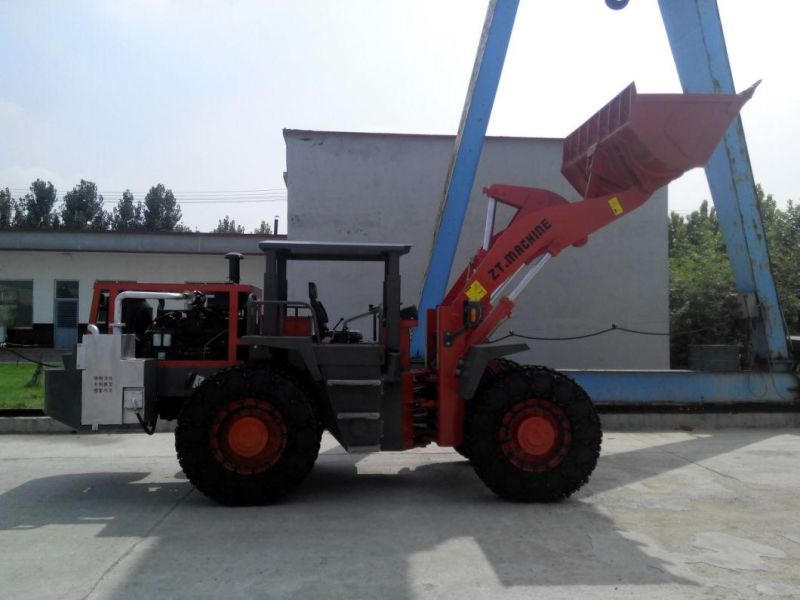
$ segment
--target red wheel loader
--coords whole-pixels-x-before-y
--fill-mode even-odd
[[[584,199],[573,203],[547,190],[497,184],[484,188],[489,200],[484,241],[439,306],[428,312],[425,336],[427,351],[425,363],[412,361],[408,343],[418,320],[415,307],[401,308],[399,264],[409,245],[265,241],[260,244],[266,260],[263,290],[239,283],[239,255],[229,255],[229,281],[217,284],[96,282],[88,332],[63,369],[47,371],[45,410],[52,417],[82,431],[138,424],[151,433],[157,419],[177,419],[176,446],[179,463],[194,486],[223,504],[262,504],[282,497],[306,477],[317,458],[322,432],[327,429],[349,453],[409,449],[434,443],[454,447],[468,458],[480,479],[500,497],[519,501],[554,501],[569,496],[587,482],[598,460],[603,433],[590,397],[568,377],[543,366],[520,365],[505,357],[526,349],[526,344],[494,344],[489,337],[512,312],[516,298],[545,263],[566,247],[586,244],[589,234],[629,214],[659,188],[691,168],[703,165],[753,89],[738,95],[639,95],[632,84],[564,141],[563,173]],[[358,261],[383,263],[384,279],[381,304],[333,328],[314,282],[308,282],[308,298],[288,299],[287,269],[292,261]],[[495,232],[494,214],[498,201],[517,209],[507,226]],[[349,327],[357,318],[372,319],[372,340]]]

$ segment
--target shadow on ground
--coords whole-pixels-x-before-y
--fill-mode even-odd
[[[30,481],[0,496],[0,529],[20,531],[61,524],[104,523],[99,535],[150,539],[146,549],[130,554],[127,570],[111,595],[178,595],[283,597],[406,598],[460,584],[456,579],[449,585],[446,565],[453,565],[453,577],[473,563],[489,566],[485,577],[504,587],[516,586],[649,584],[694,583],[670,574],[668,564],[643,552],[639,544],[623,536],[595,496],[771,437],[775,433],[755,432],[743,437],[712,436],[604,456],[590,483],[567,502],[541,505],[512,504],[498,500],[482,486],[467,462],[447,453],[412,456],[382,453],[380,467],[338,451],[324,452],[305,485],[286,501],[270,507],[228,508],[217,506],[195,491],[179,474],[161,483],[144,482],[150,472],[106,472],[60,475]]]

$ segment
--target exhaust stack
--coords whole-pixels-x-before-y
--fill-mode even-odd
[[[243,258],[243,254],[236,252],[230,252],[225,255],[226,260],[228,260],[228,265],[229,269],[228,280],[231,283],[236,284],[240,284],[240,262]]]

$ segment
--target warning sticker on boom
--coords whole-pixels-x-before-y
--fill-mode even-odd
[[[624,211],[618,198],[617,197],[613,197],[608,200],[608,203],[614,215],[617,216],[621,215]]]
[[[468,288],[465,293],[467,297],[471,300],[475,301],[480,300],[488,293],[482,284],[476,279]]]

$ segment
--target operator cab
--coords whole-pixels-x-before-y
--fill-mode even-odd
[[[413,307],[400,311],[401,297],[399,262],[401,256],[409,252],[411,245],[298,242],[270,240],[258,244],[266,257],[263,299],[248,302],[249,322],[248,330],[259,334],[245,336],[241,341],[251,347],[250,362],[284,363],[295,372],[308,373],[308,380],[317,383],[326,408],[320,412],[324,425],[345,448],[352,452],[370,452],[380,448],[398,450],[406,447],[404,432],[413,425],[404,418],[402,374],[409,371],[410,330],[418,323],[408,317],[417,316]],[[379,305],[346,311],[354,316],[340,319],[332,327],[315,281],[308,282],[308,299],[292,300],[288,299],[287,263],[293,261],[326,262],[318,270],[331,272],[331,262],[383,263],[383,284]],[[373,332],[367,339],[349,325],[371,319]],[[366,274],[370,270],[366,265],[358,270]]]
[[[399,351],[401,314],[400,307],[400,290],[399,257],[409,252],[411,246],[404,244],[377,244],[270,241],[262,241],[259,246],[265,254],[266,262],[264,296],[257,311],[258,331],[261,336],[310,336],[316,344],[362,344],[369,335],[365,335],[357,328],[371,326],[371,341],[394,351]],[[342,318],[332,325],[327,311],[320,297],[318,286],[314,281],[308,281],[308,300],[289,300],[288,295],[287,264],[292,261],[311,261],[382,262],[384,266],[383,296],[379,305],[370,305],[353,316]],[[411,314],[405,308],[403,315]]]

